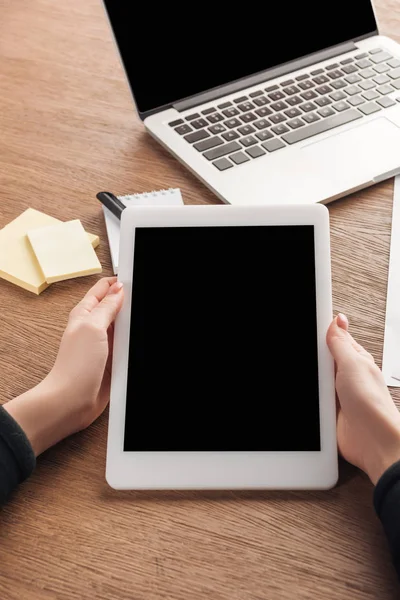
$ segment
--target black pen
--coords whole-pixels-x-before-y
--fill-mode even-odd
[[[97,199],[107,208],[120,220],[122,212],[125,208],[125,206],[120,199],[110,192],[103,191],[96,194]]]

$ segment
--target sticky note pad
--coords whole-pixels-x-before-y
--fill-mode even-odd
[[[46,281],[26,234],[28,230],[49,226],[61,223],[59,220],[44,213],[31,208],[29,208],[20,215],[0,230],[0,277],[33,293],[39,294],[50,285]],[[93,247],[97,247],[99,243],[99,237],[92,234],[87,235]]]
[[[102,267],[83,227],[79,219],[67,222],[62,222],[51,226],[33,229],[27,232],[27,236],[31,245],[47,284],[73,278],[102,272]]]

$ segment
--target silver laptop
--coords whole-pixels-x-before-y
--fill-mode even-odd
[[[400,44],[379,35],[371,0],[340,0],[324,5],[317,1],[268,3],[261,6],[221,3],[196,3],[185,7],[176,3],[135,3],[134,7],[124,0],[105,0],[106,9],[139,115],[148,131],[223,201],[234,205],[327,202],[400,173]]]

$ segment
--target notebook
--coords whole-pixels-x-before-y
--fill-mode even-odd
[[[126,206],[139,205],[152,205],[156,206],[173,205],[183,205],[180,189],[176,188],[161,190],[143,193],[117,196]],[[106,227],[110,250],[111,259],[114,273],[117,274],[118,270],[119,240],[120,236],[120,220],[114,215],[107,208],[103,206]]]

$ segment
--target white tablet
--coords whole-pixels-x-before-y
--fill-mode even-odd
[[[323,205],[252,207],[214,205],[210,206],[133,207],[125,209],[122,216],[119,273],[125,292],[124,305],[116,321],[108,440],[106,478],[111,487],[123,489],[327,489],[337,482],[337,461],[334,366],[325,341],[326,332],[332,318],[329,228],[329,212]]]

